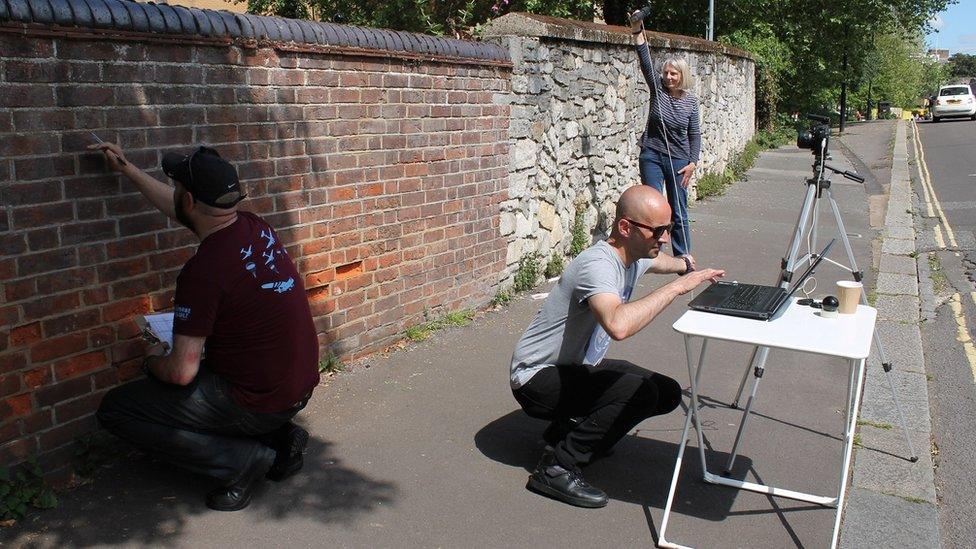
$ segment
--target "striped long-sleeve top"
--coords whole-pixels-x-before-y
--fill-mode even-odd
[[[647,44],[636,45],[641,68],[650,92],[648,120],[640,141],[641,148],[649,148],[663,154],[667,154],[669,145],[672,157],[698,163],[701,144],[701,134],[699,124],[699,107],[697,98],[689,91],[685,91],[680,98],[674,98],[662,87],[660,70],[655,69],[651,60]],[[663,116],[667,139],[666,144],[661,122]]]

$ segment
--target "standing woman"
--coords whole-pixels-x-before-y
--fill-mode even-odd
[[[642,182],[666,194],[672,210],[673,230],[671,234],[672,254],[676,257],[685,256],[691,270],[695,265],[691,256],[690,228],[687,207],[687,188],[699,158],[701,140],[698,99],[690,92],[691,82],[686,60],[670,56],[663,59],[660,74],[654,70],[644,33],[642,17],[632,22],[632,30],[641,68],[650,92],[648,120],[641,136],[639,165]]]

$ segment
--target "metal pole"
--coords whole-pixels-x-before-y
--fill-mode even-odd
[[[709,17],[708,34],[707,38],[710,42],[714,40],[714,0],[709,0]]]
[[[848,56],[847,50],[845,46],[843,57],[842,82],[840,101],[840,111],[839,132],[843,133],[845,129],[847,100],[847,86]]]

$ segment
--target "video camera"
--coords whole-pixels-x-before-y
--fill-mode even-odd
[[[804,131],[798,131],[796,143],[797,147],[811,150],[816,155],[826,154],[828,147],[831,130],[829,124],[829,118],[825,116],[806,114],[807,119],[813,121],[808,130]]]

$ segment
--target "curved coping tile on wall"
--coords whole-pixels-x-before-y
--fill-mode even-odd
[[[211,24],[212,30],[212,36],[216,37],[227,36],[227,29],[225,24],[219,13],[212,10],[203,10]]]
[[[172,6],[165,4],[159,4],[158,7],[165,23],[167,33],[176,34],[182,34],[183,32],[182,26],[179,18]]]
[[[233,17],[238,24],[241,31],[241,37],[247,39],[251,39],[255,38],[255,31],[252,20],[247,17],[243,17],[238,14]]]
[[[29,6],[33,21],[40,23],[46,23],[50,24],[54,22],[53,10],[47,0],[36,0],[31,2]]]
[[[111,13],[103,0],[87,0],[89,6],[93,15],[94,25],[97,28],[111,28],[113,24]]]
[[[75,25],[83,27],[91,27],[94,23],[92,12],[90,7],[85,0],[68,0],[68,3],[72,11]]]
[[[166,33],[166,23],[163,14],[157,5],[153,4],[144,4],[144,8],[148,17],[150,30],[155,33]]]
[[[9,6],[9,16],[11,20],[27,23],[31,22],[31,11],[27,0],[9,0],[8,4]]]
[[[193,19],[198,33],[204,36],[214,36],[214,31],[210,19],[205,12],[206,11],[196,8],[189,8],[189,12]]]
[[[167,34],[192,35],[215,38],[225,37],[302,43],[422,55],[508,61],[508,50],[496,45],[397,31],[248,14],[236,14],[229,12],[129,0],[0,0],[0,22],[7,21]]]
[[[149,24],[149,18],[142,4],[137,2],[125,2],[124,5],[128,11],[132,26],[132,30],[140,32],[148,32],[150,27]]]
[[[177,5],[172,6],[179,20],[182,33],[187,34],[199,34],[199,31],[192,13],[185,7]]]
[[[118,0],[105,0],[106,5],[112,16],[115,28],[124,29],[131,29],[131,19],[128,12],[123,3]]]
[[[238,21],[234,14],[223,10],[221,10],[216,12],[224,25],[227,37],[236,38],[241,38],[243,35],[242,30]]]

